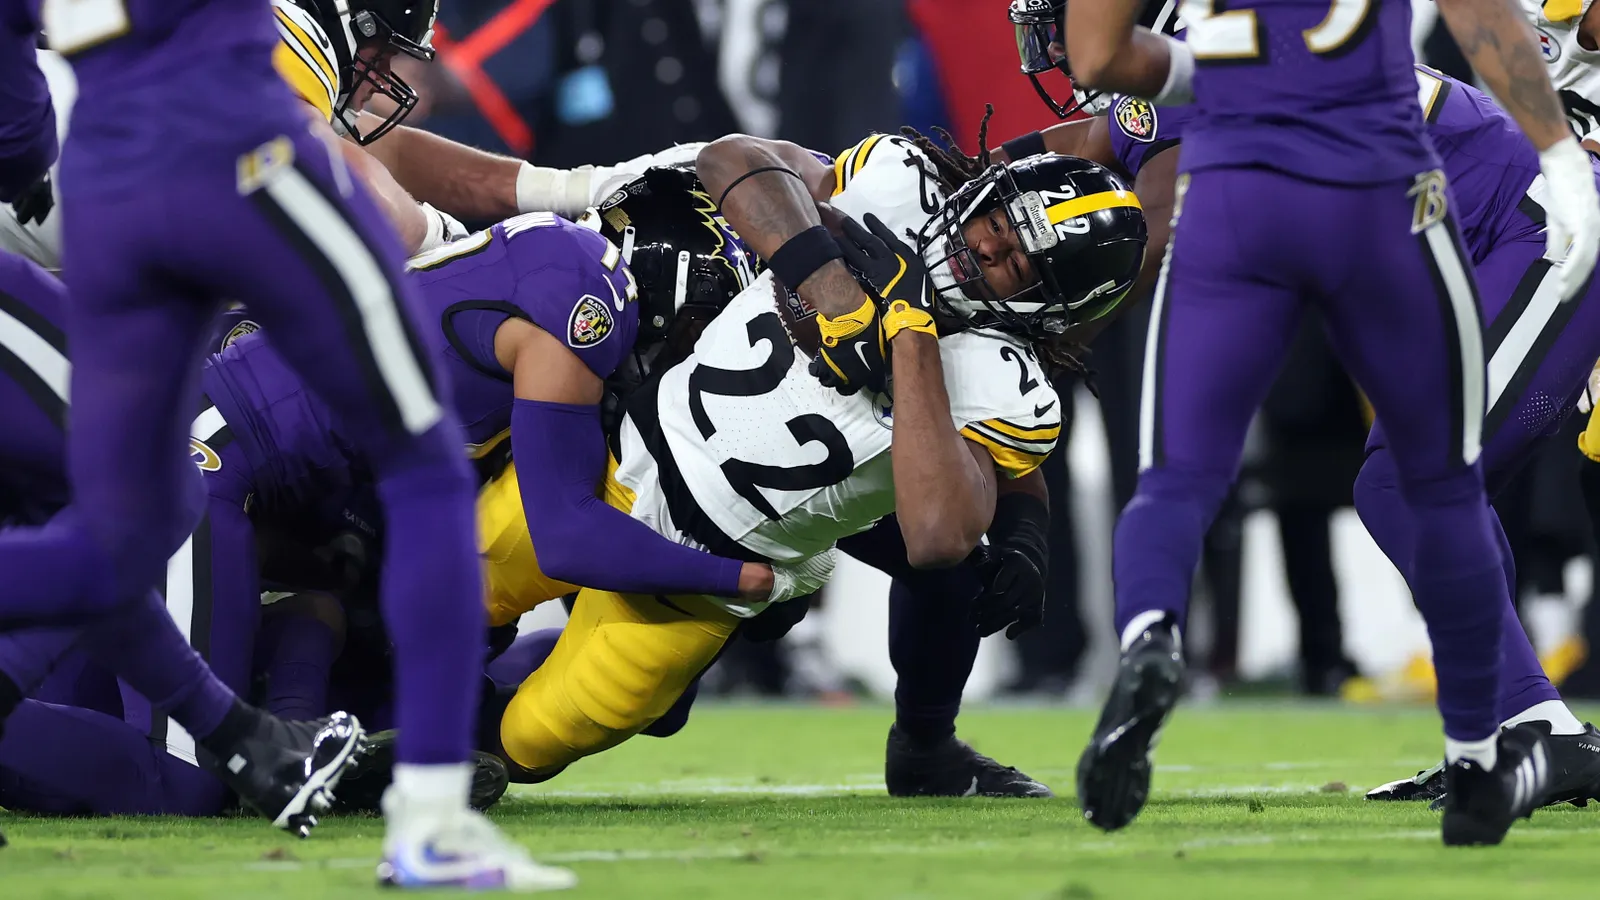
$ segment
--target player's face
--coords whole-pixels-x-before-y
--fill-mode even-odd
[[[989,287],[994,293],[996,299],[1006,298],[1038,282],[1038,277],[1006,215],[1001,209],[997,208],[970,221],[961,229],[966,243],[971,250]]]
[[[397,52],[396,48],[385,43],[372,43],[361,47],[357,50],[357,58],[366,69],[376,74],[386,76],[390,74],[392,62]],[[370,79],[363,78],[359,80],[353,92],[351,106],[357,110],[364,109],[375,91],[375,83]]]
[[[1048,51],[1052,62],[1059,64],[1066,59],[1066,49],[1064,45],[1066,21],[1066,12],[1063,8],[1057,21],[1056,33],[1055,37],[1048,46]]]

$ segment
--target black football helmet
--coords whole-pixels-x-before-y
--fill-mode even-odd
[[[754,256],[728,226],[691,168],[658,166],[620,187],[579,218],[579,223],[595,229],[618,246],[639,287],[640,321],[637,343],[642,348],[662,341],[683,322],[708,322],[755,279]]]
[[[376,46],[381,54],[390,50],[429,62],[436,56],[432,41],[439,0],[294,0],[313,14],[333,45],[340,81],[340,95],[335,99],[334,116],[357,143],[365,145],[378,139],[401,123],[419,101],[416,90],[386,67],[375,67],[358,55],[363,47]],[[359,109],[351,105],[361,83],[371,83],[374,93],[390,99],[396,108],[373,129],[363,132],[357,126]]]
[[[1062,33],[1067,0],[1011,0],[1008,14],[1016,32],[1016,41],[1022,72],[1028,76],[1039,96],[1058,117],[1065,119],[1077,114],[1102,115],[1111,105],[1111,96],[1100,91],[1079,89],[1072,78],[1068,59],[1063,54],[1058,60],[1051,52],[1051,44],[1065,45]],[[1143,8],[1138,23],[1155,32],[1172,35],[1178,31],[1177,0],[1150,0]],[[1066,77],[1071,91],[1071,99],[1064,103],[1058,102],[1038,76],[1054,69]]]
[[[1136,195],[1119,176],[1095,162],[1058,154],[1043,154],[992,167],[953,193],[920,232],[918,248],[937,287],[941,310],[969,327],[992,328],[1032,340],[1044,340],[1107,314],[1121,302],[1139,273],[1147,240],[1146,223]],[[1003,211],[1039,281],[1003,298],[991,287],[963,233],[963,225],[998,208]]]

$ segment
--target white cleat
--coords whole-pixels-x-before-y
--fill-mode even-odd
[[[577,876],[568,869],[537,864],[522,846],[508,840],[484,815],[464,807],[448,811],[407,809],[408,804],[392,786],[382,798],[388,824],[384,856],[376,871],[381,885],[411,890],[443,888],[531,893],[571,888],[577,884]]]

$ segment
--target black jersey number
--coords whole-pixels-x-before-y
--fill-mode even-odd
[[[853,454],[846,438],[830,420],[820,414],[802,414],[783,424],[800,447],[820,442],[828,453],[821,462],[791,467],[769,465],[733,459],[723,462],[720,467],[733,490],[769,519],[778,520],[780,515],[758,488],[764,487],[791,492],[828,487],[844,481],[854,469]],[[776,390],[793,364],[795,350],[777,312],[761,314],[746,325],[751,348],[765,340],[770,349],[767,358],[754,369],[735,370],[699,365],[689,374],[688,387],[690,414],[703,438],[710,439],[717,431],[705,410],[703,394],[739,397],[759,396]]]
[[[1004,345],[1000,350],[1000,355],[1002,359],[1015,362],[1019,368],[1019,392],[1025,395],[1040,385],[1039,381],[1031,377],[1027,363],[1022,354],[1012,347]]]

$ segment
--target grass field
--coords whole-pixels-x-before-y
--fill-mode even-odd
[[[707,705],[681,735],[666,741],[643,738],[577,766],[552,783],[512,794],[494,811],[497,820],[546,859],[572,865],[583,880],[571,897],[642,898],[1051,898],[1404,898],[1547,897],[1552,890],[1590,891],[1600,873],[1600,809],[1557,808],[1519,825],[1502,848],[1447,851],[1438,844],[1437,817],[1420,804],[1371,804],[1360,799],[1365,788],[1411,773],[1435,759],[1440,744],[1432,711],[1277,705],[1226,705],[1179,710],[1161,746],[1156,796],[1132,827],[1110,836],[1082,823],[1072,793],[1072,769],[1093,717],[1086,711],[1017,708],[973,710],[962,717],[962,733],[978,747],[1051,783],[1062,796],[1052,801],[905,801],[885,797],[880,780],[889,709]],[[376,894],[371,877],[382,829],[376,818],[331,818],[300,843],[249,819],[203,820],[141,819],[55,820],[0,814],[0,827],[13,843],[0,853],[0,898],[125,897],[315,900]]]

